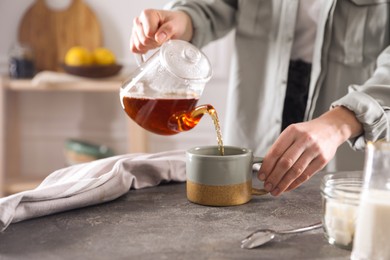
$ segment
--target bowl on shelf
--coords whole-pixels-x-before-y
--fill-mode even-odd
[[[106,146],[92,143],[86,141],[75,139],[67,139],[65,142],[65,152],[66,160],[68,165],[73,165],[81,163],[89,162],[100,159],[106,158],[114,155],[113,150]]]
[[[102,78],[114,76],[119,73],[122,68],[122,65],[116,64],[106,65],[102,65],[70,66],[63,63],[61,65],[65,72],[69,74],[83,77],[94,78]]]

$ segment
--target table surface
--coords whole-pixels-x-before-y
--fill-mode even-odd
[[[186,199],[184,183],[173,183],[140,190],[131,190],[125,195],[111,202],[11,224],[4,232],[0,233],[0,259],[161,259],[349,259],[350,252],[328,244],[321,229],[273,241],[261,247],[250,250],[240,248],[240,240],[257,228],[268,228],[285,229],[304,226],[321,220],[321,198],[319,186],[322,174],[318,174],[297,189],[277,197],[269,195],[255,197],[247,204],[230,207],[210,207],[193,204]]]

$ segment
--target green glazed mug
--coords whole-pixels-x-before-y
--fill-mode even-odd
[[[253,195],[263,195],[267,193],[265,190],[252,187],[252,173],[253,165],[257,163],[261,163],[263,158],[259,157],[254,157],[252,151],[246,148],[231,146],[224,146],[224,155],[221,155],[218,146],[202,146],[189,149],[186,153],[186,170],[187,180],[186,185],[187,199],[192,202],[203,205],[212,206],[229,206],[240,205],[249,202]]]

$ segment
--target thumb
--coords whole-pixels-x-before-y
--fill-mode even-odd
[[[170,39],[171,39],[174,34],[173,28],[170,23],[165,23],[159,28],[155,35],[155,40],[160,44],[161,44]]]

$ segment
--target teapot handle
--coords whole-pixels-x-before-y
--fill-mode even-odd
[[[138,54],[136,53],[134,54],[136,62],[139,68],[142,64],[144,64],[145,63],[146,59],[144,54]]]

